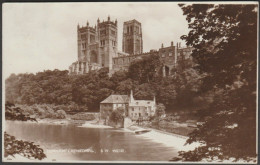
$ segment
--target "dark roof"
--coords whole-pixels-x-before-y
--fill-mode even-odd
[[[129,97],[126,95],[110,95],[110,96],[106,98],[106,99],[101,102],[102,103],[128,103],[129,101]]]

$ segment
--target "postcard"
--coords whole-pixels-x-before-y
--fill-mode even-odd
[[[3,43],[2,122],[2,161],[6,162],[97,163],[234,163],[257,163],[258,151],[257,143],[258,135],[257,81],[259,7],[257,2],[230,2],[94,2],[46,3],[3,3],[2,39]]]

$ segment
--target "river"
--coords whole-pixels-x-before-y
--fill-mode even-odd
[[[57,161],[91,161],[95,160],[100,161],[110,161],[114,160],[119,161],[167,161],[169,160],[178,154],[176,149],[172,147],[168,147],[163,144],[155,142],[149,139],[131,132],[127,132],[121,129],[107,128],[91,128],[79,127],[76,125],[58,125],[42,123],[38,123],[14,121],[6,121],[5,130],[7,133],[16,137],[16,139],[23,140],[32,141],[41,146],[44,150],[47,156],[48,160]]]

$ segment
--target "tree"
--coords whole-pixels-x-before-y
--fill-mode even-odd
[[[34,118],[32,118],[28,115],[26,115],[22,112],[24,111],[19,107],[15,107],[15,105],[9,102],[8,101],[5,105],[5,119],[8,120],[13,120],[26,121],[30,120],[28,121],[36,121],[36,122],[38,121]]]
[[[136,80],[140,83],[148,83],[154,80],[156,76],[157,72],[157,68],[158,70],[161,66],[161,62],[158,55],[155,55],[151,54],[153,55],[146,56],[140,59],[137,59],[132,62],[129,67],[128,71],[128,75],[130,79]]]
[[[187,143],[200,142],[204,145],[199,147],[192,151],[179,153],[180,158],[176,158],[175,160],[181,159],[187,161],[200,161],[203,159],[221,159],[219,160],[234,158],[237,160],[241,159],[250,160],[256,158],[256,68],[257,46],[257,5],[221,5],[203,4],[184,5],[180,5],[189,24],[190,31],[188,35],[182,37],[186,42],[186,44],[194,48],[192,56],[198,63],[197,69],[202,73],[206,73],[206,76],[202,79],[203,83],[200,90],[203,92],[211,91],[215,93],[214,100],[208,108],[204,109],[203,115],[201,119],[202,124],[193,132],[189,136]]]
[[[129,78],[127,79],[122,81],[118,83],[118,85],[115,91],[117,92],[115,93],[122,94],[126,94],[130,92],[130,90],[134,89],[136,85],[137,87],[138,83],[138,82]]]
[[[155,115],[160,118],[161,116],[165,114],[165,106],[163,104],[159,103],[156,107]]]
[[[29,159],[37,159],[41,160],[44,158],[46,158],[46,156],[44,153],[43,149],[38,146],[40,145],[34,145],[33,142],[31,142],[20,140],[16,140],[15,137],[10,135],[5,132],[4,133],[4,146],[5,150],[4,155],[5,157],[9,156],[9,155],[14,157],[16,153],[17,154],[18,154]]]
[[[199,92],[200,86],[201,88],[202,83],[201,79],[205,76],[205,74],[199,73],[199,71],[193,68],[197,65],[195,60],[191,57],[187,58],[182,58],[185,57],[182,53],[180,57],[178,60],[178,64],[173,70],[174,74],[173,83],[175,86],[176,94],[175,105],[175,109],[179,109],[180,106],[182,111],[184,109],[189,109],[189,110],[194,107],[195,108],[199,108],[199,106],[193,101],[197,96],[201,96],[201,93]]]
[[[67,118],[66,117],[66,112],[63,110],[59,110],[55,113],[57,113],[56,116],[56,118],[61,119]]]
[[[111,120],[111,121],[116,123],[117,126],[117,123],[123,120],[124,118],[124,112],[125,114],[124,108],[120,107],[115,110],[111,112],[113,113],[110,114],[109,120]]]

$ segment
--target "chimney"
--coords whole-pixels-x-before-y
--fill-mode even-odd
[[[179,48],[181,48],[181,42],[179,42]]]
[[[77,29],[81,28],[80,27],[79,24],[78,22]]]
[[[110,22],[110,16],[108,14],[108,22]]]
[[[97,22],[99,25],[100,21],[99,18],[98,18]]]
[[[89,26],[89,22],[87,20],[87,28]]]
[[[133,95],[133,91],[131,89],[130,98],[129,102],[130,100],[130,102],[134,101]]]
[[[164,46],[162,42],[161,48],[165,47]]]
[[[171,45],[172,47],[174,43],[172,42],[174,41],[171,41]]]

